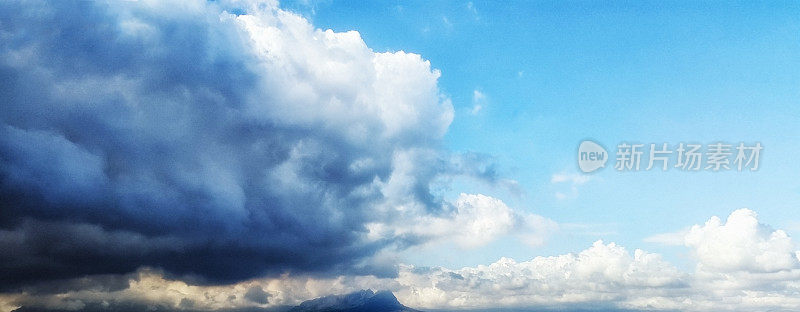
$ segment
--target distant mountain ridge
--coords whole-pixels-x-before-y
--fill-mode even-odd
[[[402,305],[390,291],[382,291],[374,292],[371,290],[363,290],[352,293],[343,295],[332,295],[306,301],[290,309],[289,312],[421,312]]]

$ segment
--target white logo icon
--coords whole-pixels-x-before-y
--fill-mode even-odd
[[[580,170],[586,173],[592,172],[600,168],[604,168],[608,158],[608,154],[603,147],[594,142],[586,140],[580,143],[578,150],[578,162]]]

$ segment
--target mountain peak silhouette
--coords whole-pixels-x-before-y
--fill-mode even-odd
[[[406,307],[399,302],[391,291],[382,291],[374,292],[368,289],[342,295],[332,295],[318,298],[306,301],[291,309],[290,312],[420,312]]]

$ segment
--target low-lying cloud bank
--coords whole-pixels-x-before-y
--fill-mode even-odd
[[[345,275],[329,278],[287,275],[278,278],[256,279],[226,286],[206,286],[190,285],[182,281],[165,279],[162,273],[146,269],[124,276],[87,278],[70,281],[63,289],[53,289],[48,292],[7,295],[2,299],[6,307],[33,305],[52,309],[75,307],[119,306],[121,302],[131,302],[157,309],[193,309],[210,310],[289,305],[308,299],[330,294],[340,294],[367,288],[392,290],[401,302],[412,307],[426,309],[465,309],[507,307],[530,308],[606,308],[640,310],[718,311],[791,311],[800,305],[800,265],[794,243],[783,232],[759,223],[753,210],[735,210],[724,223],[716,216],[680,235],[696,261],[696,269],[692,272],[682,272],[656,254],[637,249],[632,252],[613,243],[596,242],[582,252],[551,257],[539,257],[523,262],[502,258],[491,265],[455,269],[401,265],[397,278]]]

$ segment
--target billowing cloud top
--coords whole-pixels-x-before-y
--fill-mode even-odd
[[[356,31],[341,33],[316,29],[300,16],[279,9],[276,3],[222,3],[201,1],[79,2],[28,1],[3,3],[0,12],[0,106],[0,251],[0,284],[11,287],[19,283],[105,273],[127,273],[145,265],[199,281],[226,282],[285,272],[349,272],[390,276],[397,274],[396,264],[371,260],[370,256],[388,247],[402,248],[454,233],[401,230],[403,222],[424,221],[456,227],[479,214],[501,211],[499,222],[486,221],[491,233],[503,233],[528,219],[512,212],[501,202],[473,196],[451,204],[430,191],[432,182],[446,175],[467,174],[492,179],[492,166],[471,166],[483,160],[443,154],[438,146],[453,117],[453,107],[437,86],[438,72],[417,54],[398,52],[378,53],[368,48]]]

